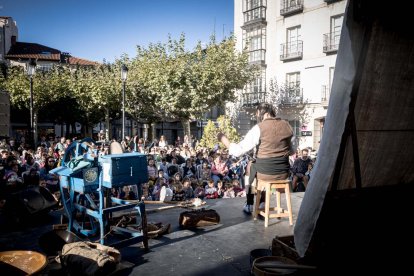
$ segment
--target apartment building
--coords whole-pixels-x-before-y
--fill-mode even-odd
[[[259,102],[270,101],[278,108],[278,116],[289,121],[294,129],[300,148],[309,147],[318,150],[323,131],[324,123],[329,101],[330,89],[335,67],[336,55],[339,45],[344,13],[346,8],[347,1],[321,0],[234,0],[234,31],[237,41],[237,50],[248,50],[250,63],[259,65],[260,74],[253,82],[249,84],[240,92],[239,103],[242,109],[237,118],[239,132],[245,134],[256,122],[252,115],[255,107]]]
[[[18,29],[16,23],[11,17],[5,16],[0,16],[0,63],[4,63],[5,61],[5,55],[7,54],[11,47],[13,42],[15,42],[18,36]]]

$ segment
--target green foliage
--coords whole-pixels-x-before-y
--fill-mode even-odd
[[[205,147],[212,148],[218,143],[217,135],[220,131],[226,135],[230,142],[238,143],[241,140],[236,130],[231,123],[231,119],[226,116],[221,116],[217,119],[218,127],[210,120],[208,122],[203,132],[203,136],[200,142],[200,145]],[[220,148],[224,148],[224,145],[221,143],[219,143]]]
[[[247,55],[238,53],[235,48],[235,41],[233,37],[226,39],[218,44],[212,36],[210,43],[203,48],[200,42],[192,52],[185,49],[185,37],[183,33],[177,41],[169,37],[167,43],[150,44],[147,49],[137,46],[137,56],[131,61],[131,79],[128,83],[136,89],[131,93],[130,98],[137,113],[159,117],[166,116],[183,121],[201,117],[205,112],[213,107],[234,99],[234,91],[241,88],[255,76],[256,70],[248,64]]]
[[[150,44],[146,49],[137,45],[137,53],[135,57],[130,59],[125,55],[111,64],[106,63],[91,67],[79,66],[75,68],[62,64],[57,64],[49,72],[37,72],[33,77],[34,112],[42,112],[42,109],[60,101],[76,102],[78,111],[85,113],[84,123],[91,124],[99,120],[103,111],[107,115],[116,111],[120,114],[122,106],[122,82],[120,78],[120,69],[122,64],[126,65],[129,69],[126,85],[126,111],[132,118],[150,122],[159,121],[166,117],[188,123],[189,120],[199,118],[210,109],[215,106],[224,106],[225,102],[234,100],[234,93],[253,79],[256,74],[256,68],[249,65],[246,53],[239,53],[235,48],[235,40],[233,36],[218,43],[213,36],[208,45],[203,47],[200,41],[194,50],[188,51],[185,46],[185,37],[184,33],[177,40],[170,37],[166,43]],[[7,69],[6,80],[0,75],[0,89],[4,89],[10,92],[12,106],[19,108],[29,108],[30,90],[30,82],[23,66],[13,66]],[[57,121],[74,120],[69,115],[66,119],[61,113]]]
[[[218,129],[215,125],[213,121],[209,120],[208,121],[203,131],[203,135],[200,141],[200,145],[204,147],[213,148],[215,144],[217,144],[218,143],[217,138],[217,134],[219,133]]]
[[[36,112],[40,110],[47,105],[58,100],[68,92],[67,88],[68,84],[66,76],[68,69],[60,65],[56,65],[49,72],[37,72],[33,76],[33,90],[34,108]],[[20,66],[14,66],[9,68],[5,85],[6,90],[9,91],[11,98],[11,103],[15,106],[22,108],[22,107],[29,108],[30,98],[30,82],[29,78],[25,73],[24,68]]]
[[[300,85],[296,84],[292,84],[288,85],[287,83],[278,83],[276,78],[270,79],[269,88],[266,100],[267,102],[272,103],[278,117],[285,119],[290,119],[299,120],[301,124],[308,124],[310,117],[308,109],[305,108],[308,103],[308,99],[303,99],[301,105],[298,105],[294,108],[285,108],[283,102],[285,101],[290,102],[296,99],[300,90]]]

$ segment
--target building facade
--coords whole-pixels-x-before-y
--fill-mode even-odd
[[[12,45],[12,43],[16,41],[18,36],[18,29],[15,21],[10,17],[4,16],[0,16],[0,63],[4,63],[5,61],[5,56],[8,52],[10,49]]]
[[[234,0],[234,31],[237,41],[237,50],[246,50],[249,55],[249,63],[258,65],[260,72],[258,77],[241,91],[239,104],[243,110],[237,118],[239,132],[245,134],[256,122],[252,116],[254,108],[259,102],[271,101],[278,110],[278,116],[289,121],[294,129],[300,148],[309,147],[318,150],[323,131],[323,127],[328,106],[330,90],[333,77],[342,24],[347,1],[321,0]]]

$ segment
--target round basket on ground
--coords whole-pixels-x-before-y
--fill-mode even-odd
[[[255,249],[251,251],[250,252],[250,266],[252,269],[253,262],[258,258],[267,256],[271,256],[271,250],[267,249]]]
[[[11,251],[6,251],[0,252],[0,271],[2,271],[2,275],[31,275],[39,272],[45,268],[47,264],[47,260],[46,256],[40,253],[34,251],[16,250]]]
[[[265,257],[260,257],[254,260],[252,267],[252,274],[256,276],[263,276],[284,275],[294,275],[297,271],[296,267],[297,263],[290,259],[284,257],[276,256],[263,256]]]

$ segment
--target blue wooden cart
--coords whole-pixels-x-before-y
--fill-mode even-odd
[[[67,149],[61,167],[56,168],[50,172],[59,175],[62,202],[68,221],[68,230],[89,237],[96,236],[99,232],[99,240],[101,244],[107,244],[119,248],[140,242],[143,242],[145,248],[148,249],[147,229],[146,225],[145,206],[143,200],[136,203],[116,198],[110,196],[112,188],[116,189],[131,185],[137,185],[139,191],[141,184],[148,182],[147,160],[146,155],[138,153],[129,153],[105,155],[100,157],[97,151],[92,146],[94,141],[88,138],[81,141],[74,141]],[[111,219],[115,212],[124,212],[129,210],[136,214],[136,220],[142,230],[135,230],[110,225]],[[123,234],[123,239],[108,243],[106,238],[109,232]]]

